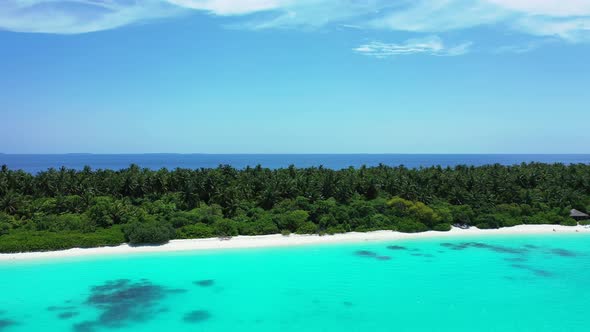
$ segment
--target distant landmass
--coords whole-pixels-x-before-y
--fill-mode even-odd
[[[89,166],[94,169],[111,169],[116,170],[125,168],[132,164],[153,170],[163,168],[173,169],[178,168],[212,168],[221,165],[229,165],[236,168],[242,168],[259,165],[273,169],[285,167],[292,165],[299,167],[317,167],[321,166],[332,169],[340,169],[349,167],[374,166],[381,164],[392,166],[404,165],[409,168],[439,166],[443,167],[461,165],[478,166],[492,164],[510,165],[533,162],[574,164],[581,163],[590,164],[590,154],[171,154],[167,153],[147,154],[98,154],[74,153],[72,154],[0,154],[0,165],[6,165],[11,169],[20,169],[28,172],[35,173],[51,168],[59,168],[63,166],[75,169],[81,169],[85,166]]]

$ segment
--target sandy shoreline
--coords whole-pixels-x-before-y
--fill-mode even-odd
[[[116,247],[80,248],[69,249],[60,251],[0,254],[0,262],[42,259],[50,259],[74,257],[109,255],[143,253],[172,252],[202,250],[252,248],[277,247],[322,244],[352,243],[357,242],[399,240],[429,238],[441,238],[486,235],[511,235],[544,234],[585,233],[590,234],[590,229],[582,226],[538,225],[521,225],[513,227],[488,230],[481,230],[473,227],[467,230],[455,228],[448,232],[441,232],[431,231],[420,233],[404,233],[388,231],[378,231],[363,233],[355,232],[323,236],[311,235],[301,235],[293,234],[289,236],[283,236],[279,234],[258,236],[237,236],[225,241],[217,238],[182,240],[174,240],[164,245],[158,246],[152,246],[132,247],[125,244]]]

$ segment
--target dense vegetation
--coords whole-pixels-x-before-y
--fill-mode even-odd
[[[545,223],[572,225],[576,222],[568,217],[569,209],[574,208],[586,212],[590,209],[590,165],[532,164],[513,166],[494,165],[479,167],[460,166],[453,168],[436,167],[417,169],[382,166],[367,168],[335,170],[320,168],[298,169],[294,167],[274,170],[258,167],[239,170],[226,166],[210,169],[146,170],[134,165],[121,171],[95,170],[50,169],[35,175],[2,167],[0,174],[0,252],[8,252],[113,245],[125,242],[133,244],[158,244],[173,238],[191,238],[282,233],[308,233],[331,234],[340,232],[388,229],[406,232],[418,232],[432,229],[444,232],[456,223],[486,228]]]

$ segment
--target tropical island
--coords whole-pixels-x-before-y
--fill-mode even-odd
[[[121,245],[163,244],[173,239],[228,238],[239,235],[298,234],[329,234],[383,230],[414,233],[432,230],[443,232],[451,230],[451,225],[484,229],[507,227],[523,224],[551,224],[565,226],[588,225],[584,217],[590,209],[590,165],[580,164],[572,165],[531,163],[511,166],[497,165],[417,168],[378,166],[334,170],[321,167],[269,169],[260,166],[237,169],[227,166],[210,169],[148,170],[135,165],[121,170],[93,170],[89,167],[79,170],[60,168],[33,174],[3,166],[0,172],[0,252],[9,253]],[[580,213],[573,218],[569,212],[573,209]]]

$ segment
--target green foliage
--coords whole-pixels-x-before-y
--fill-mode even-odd
[[[551,210],[553,211],[540,212],[533,215],[529,217],[524,217],[524,224],[558,224],[567,223],[571,218],[564,216],[557,210]]]
[[[200,222],[211,225],[220,220],[224,218],[222,207],[216,204],[210,206],[204,205],[191,211],[195,216],[198,222]]]
[[[392,210],[394,215],[398,217],[407,218],[411,218],[424,225],[432,226],[443,219],[432,209],[425,204],[421,202],[415,202],[411,201],[398,197],[393,197],[388,203]]]
[[[221,219],[214,222],[213,227],[216,236],[221,237],[229,237],[238,235],[238,229],[237,225],[234,220],[225,219]]]
[[[339,233],[344,233],[348,231],[344,226],[340,225],[338,226],[332,226],[326,229],[326,233],[330,235],[333,235]]]
[[[1,237],[0,244],[0,252],[7,253],[35,251],[39,251],[60,250],[72,248],[86,248],[104,246],[113,246],[121,244],[125,242],[125,238],[119,226],[106,229],[99,229],[92,233],[69,232],[71,231],[57,233],[45,231],[13,231],[8,234]]]
[[[316,234],[318,230],[318,226],[312,222],[308,221],[309,222],[305,222],[298,227],[297,232],[299,234]]]
[[[133,210],[132,206],[127,201],[117,200],[111,197],[97,197],[88,211],[88,216],[92,222],[101,227],[108,227],[117,224],[123,224],[128,222],[132,214]]]
[[[135,221],[126,225],[123,229],[126,241],[131,245],[154,244],[162,244],[167,242],[171,239],[174,238],[175,232],[171,225],[165,222],[159,222],[155,220],[147,220],[143,221]]]
[[[396,227],[397,231],[405,233],[412,233],[423,232],[428,230],[428,227],[424,224],[420,222],[410,219],[405,218],[403,219],[397,223]]]
[[[450,207],[453,223],[461,224],[466,225],[473,225],[474,220],[476,215],[471,206],[467,205],[454,205]]]
[[[579,223],[575,220],[570,218],[567,219],[562,221],[560,224],[564,226],[577,226],[578,224]]]
[[[279,233],[279,229],[275,223],[270,215],[265,215],[257,219],[245,221],[238,224],[239,234],[250,235],[260,235],[275,234]]]
[[[8,234],[11,228],[11,225],[5,222],[0,222],[0,236]]]
[[[271,170],[258,166],[239,170],[226,166],[210,169],[146,170],[134,165],[120,171],[52,169],[34,175],[4,168],[0,172],[0,235],[21,248],[59,249],[65,246],[86,245],[95,234],[106,234],[112,229],[121,234],[121,225],[137,243],[165,241],[175,236],[181,238],[287,233],[291,232],[329,234],[351,231],[364,231],[388,229],[413,232],[431,229],[446,230],[449,224],[464,224],[487,228],[505,227],[521,224],[573,224],[567,213],[572,208],[587,212],[590,207],[590,165],[553,165],[533,163],[513,166],[494,165],[475,167],[459,166],[452,168],[435,167],[416,169],[383,166],[333,170],[320,167],[301,169],[293,167]],[[70,234],[74,240],[56,243],[65,234]],[[31,235],[31,246],[22,234]]]
[[[453,211],[453,207],[451,204],[444,202],[438,202],[434,204],[431,207],[438,217],[438,221],[439,223],[443,223],[452,224],[454,221]]]
[[[291,232],[296,232],[298,228],[308,221],[309,215],[308,211],[298,210],[287,212],[281,214],[277,216],[277,219],[279,228],[288,230]]]
[[[177,230],[176,234],[178,238],[184,239],[201,238],[211,238],[215,236],[215,230],[210,226],[206,224],[202,223],[193,224],[184,226]]]
[[[11,215],[4,212],[0,212],[0,222],[13,223],[14,221],[14,217]]]
[[[96,226],[86,215],[74,214],[67,213],[69,214],[53,215],[38,215],[33,218],[33,223],[36,230],[41,231],[50,231],[54,232],[67,231],[78,231],[86,233],[96,231]]]
[[[438,224],[433,227],[433,230],[438,231],[450,231],[451,229],[451,225],[447,223],[440,223],[442,224]]]

